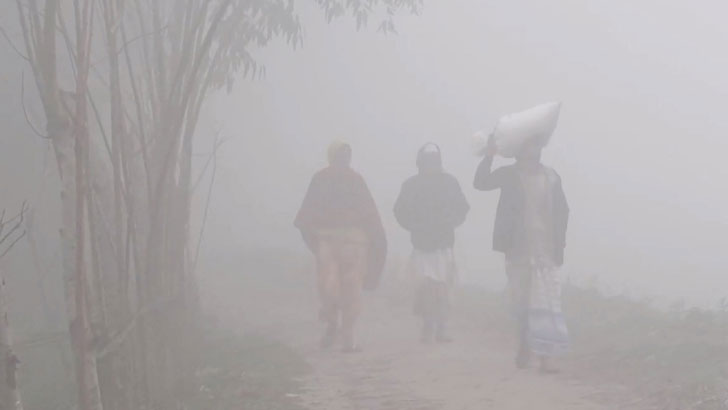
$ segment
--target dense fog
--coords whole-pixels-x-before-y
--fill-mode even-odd
[[[263,80],[242,83],[228,96],[219,96],[209,111],[209,128],[231,138],[222,153],[206,253],[222,252],[223,247],[270,246],[304,250],[291,224],[311,174],[326,163],[325,150],[330,140],[343,138],[353,143],[354,165],[368,180],[397,253],[403,259],[409,252],[406,234],[395,224],[391,210],[402,180],[416,172],[415,157],[418,148],[428,140],[442,145],[445,168],[459,178],[474,209],[458,235],[457,249],[467,281],[502,286],[502,257],[490,251],[491,221],[498,195],[475,192],[470,185],[479,160],[472,152],[472,133],[492,127],[500,116],[555,98],[564,102],[560,124],[543,160],[561,173],[572,210],[565,269],[576,282],[597,282],[609,291],[658,298],[663,303],[685,299],[691,304],[714,306],[727,293],[724,272],[728,199],[720,182],[728,172],[723,158],[728,124],[721,112],[728,97],[728,57],[719,51],[728,34],[715,11],[726,6],[714,1],[685,9],[680,2],[570,2],[559,7],[533,2],[464,2],[428,5],[423,15],[398,19],[398,35],[386,37],[372,31],[356,32],[353,24],[343,20],[327,26],[315,8],[304,12],[307,23],[304,48],[294,51],[282,45],[255,52],[268,68]]]
[[[87,16],[90,22],[119,13],[120,27],[107,23],[90,42],[90,79],[85,92],[100,99],[99,107],[85,107],[90,153],[87,211],[75,234],[81,233],[80,265],[69,264],[68,219],[57,143],[39,89],[46,86],[29,67],[16,4],[24,4],[29,23],[36,1],[0,0],[0,209],[6,220],[25,208],[22,239],[0,261],[11,333],[0,330],[0,351],[17,342],[1,372],[20,355],[19,384],[29,408],[53,403],[59,409],[97,410],[102,407],[72,407],[84,374],[72,376],[71,357],[94,356],[92,368],[107,408],[122,410],[123,404],[108,405],[110,380],[175,376],[173,368],[145,362],[144,337],[153,334],[154,322],[140,324],[152,309],[139,301],[178,291],[195,309],[188,324],[219,327],[276,350],[260,353],[261,367],[281,369],[265,386],[292,379],[278,399],[311,409],[334,410],[350,408],[333,399],[340,395],[352,409],[478,409],[484,402],[457,389],[481,375],[470,357],[480,357],[496,370],[483,377],[483,386],[507,386],[492,401],[497,408],[522,409],[523,400],[552,400],[544,409],[576,409],[610,395],[607,407],[630,409],[607,384],[641,385],[634,380],[645,376],[657,386],[685,383],[669,397],[700,402],[655,408],[725,409],[728,397],[724,387],[725,349],[728,250],[728,117],[724,111],[728,105],[728,3],[721,0],[559,0],[456,0],[423,2],[418,14],[406,10],[411,1],[370,1],[369,25],[359,27],[348,11],[361,3],[347,1],[342,15],[328,21],[326,11],[339,1],[256,1],[190,0],[185,12],[171,0],[118,2],[142,10],[160,5],[169,20],[181,19],[189,30],[193,5],[207,12],[197,28],[216,21],[211,7],[234,4],[242,14],[220,14],[225,35],[211,42],[222,49],[239,33],[232,18],[267,29],[266,13],[286,20],[257,45],[250,35],[229,51],[249,55],[260,69],[250,76],[240,71],[201,88],[199,122],[194,121],[194,109],[180,104],[179,125],[158,125],[162,92],[144,85],[163,81],[163,67],[139,74],[151,60],[140,44],[160,47],[141,34],[119,47],[121,78],[107,74],[112,64],[103,41],[116,29],[142,30],[130,15],[107,0],[82,0],[100,7]],[[475,133],[491,133],[501,117],[550,101],[562,102],[559,123],[541,159],[559,174],[570,209],[563,274],[568,286],[564,315],[574,335],[575,354],[565,361],[566,378],[543,381],[499,373],[512,368],[511,353],[489,348],[512,344],[506,299],[509,287],[502,254],[491,250],[499,192],[480,192],[472,184],[482,157],[475,149]],[[313,175],[331,162],[330,143],[340,140],[350,144],[353,168],[363,176],[380,212],[389,247],[380,291],[364,296],[361,330],[366,354],[345,364],[317,350],[316,263],[294,223]],[[454,349],[434,353],[412,350],[395,331],[410,332],[411,277],[413,245],[393,210],[404,181],[418,173],[418,150],[430,141],[441,148],[443,169],[457,179],[470,206],[465,223],[456,229],[454,250],[460,281],[453,291]],[[77,46],[61,23],[56,29],[60,84],[55,103],[72,101],[77,62],[63,49]],[[168,156],[185,158],[189,141],[191,161],[170,166],[147,162],[143,123],[156,138],[148,151],[162,159],[164,137],[184,141],[182,148],[172,144]],[[206,362],[210,349],[183,350],[173,353],[195,357],[203,371],[187,372],[202,379],[244,356],[237,351],[215,365]],[[197,87],[195,66],[171,51],[165,58],[182,66],[169,94]],[[79,313],[91,347],[77,348],[71,306],[80,306],[89,297],[88,319]],[[144,282],[155,274],[181,289],[146,293]],[[186,37],[155,20],[170,48],[201,35]],[[113,385],[137,403],[154,400],[133,395],[152,386],[127,386]],[[116,111],[105,87],[115,78],[124,108]],[[282,374],[299,359],[315,378]],[[131,141],[115,161],[121,142],[100,132],[105,126]],[[61,8],[58,23],[80,19],[68,1]],[[395,398],[366,396],[392,379],[403,385],[383,388]],[[376,30],[389,17],[383,4],[393,8],[394,33]],[[172,331],[151,340],[166,350],[166,340],[195,339],[182,337]],[[599,393],[574,389],[573,379],[587,386],[603,383]],[[302,41],[289,41],[298,35],[287,18],[298,15]],[[526,386],[533,394],[520,396],[509,383]],[[90,285],[78,285],[82,269],[89,269]],[[254,388],[250,396],[268,400],[266,388]],[[97,335],[100,323],[109,324],[108,340]],[[73,284],[91,296],[69,297]],[[299,410],[269,401],[261,408]],[[515,160],[495,157],[495,167],[512,164]],[[175,202],[176,195],[191,202],[189,210]],[[714,397],[705,397],[710,382],[718,386]],[[136,363],[121,372],[127,353]],[[181,326],[187,335],[207,332]],[[213,395],[203,386],[187,390]],[[230,62],[237,70],[249,61]],[[202,52],[201,65],[213,62]],[[486,387],[468,387],[480,395]],[[678,340],[667,348],[659,342]]]

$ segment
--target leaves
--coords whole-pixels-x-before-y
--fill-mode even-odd
[[[281,39],[294,48],[302,46],[303,34],[302,25],[293,0],[187,0],[187,8],[179,7],[179,2],[172,0],[159,0],[159,21],[164,24],[159,33],[163,47],[156,49],[167,54],[163,57],[169,62],[165,66],[170,70],[191,69],[189,62],[197,60],[201,61],[200,76],[208,76],[210,89],[226,88],[230,92],[238,75],[255,78],[261,77],[265,72],[264,66],[255,59],[252,50],[266,46],[275,39]],[[396,33],[393,16],[401,12],[419,13],[424,0],[316,0],[329,22],[348,15],[355,20],[358,30],[367,27],[373,17],[379,18],[378,31],[385,34]],[[213,34],[208,49],[202,49],[199,39],[208,34]],[[127,15],[150,15],[152,11],[137,1],[137,6],[145,9]],[[205,81],[205,79],[188,77],[187,81]],[[221,19],[216,20],[217,12],[224,9]],[[185,59],[185,53],[197,54],[191,58]],[[167,78],[174,78],[172,73],[167,73]],[[135,33],[130,36],[135,37],[144,33]],[[141,39],[150,42],[151,38]],[[208,90],[200,90],[203,94]]]
[[[299,18],[294,10],[292,0],[255,0],[251,1],[235,1],[228,15],[221,21],[219,29],[220,34],[215,43],[215,47],[217,56],[211,69],[213,87],[218,88],[224,85],[229,91],[232,87],[236,76],[241,70],[245,76],[257,77],[264,74],[264,69],[253,57],[250,50],[256,47],[264,47],[275,38],[281,38],[294,48],[300,45],[302,40],[302,28]]]
[[[320,7],[324,10],[327,21],[330,22],[337,18],[345,16],[349,12],[350,16],[354,18],[357,24],[357,29],[361,29],[367,26],[371,16],[376,15],[384,15],[381,21],[378,25],[378,31],[385,34],[396,33],[394,25],[393,16],[403,12],[407,12],[415,15],[419,14],[423,6],[423,0],[316,0]]]

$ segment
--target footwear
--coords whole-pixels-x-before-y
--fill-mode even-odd
[[[436,341],[441,344],[446,344],[454,342],[452,341],[454,340],[450,337],[446,335],[439,335],[436,337]]]
[[[351,344],[342,348],[342,353],[349,354],[359,353],[363,351],[363,349],[359,346],[355,344]]]
[[[336,324],[329,324],[321,340],[320,345],[321,349],[327,350],[331,348],[335,342],[338,334],[338,330]]]
[[[438,343],[443,344],[451,343],[453,340],[452,338],[448,336],[445,330],[445,326],[444,323],[438,323],[437,325],[436,332],[436,336],[435,338]]]
[[[544,357],[541,358],[541,363],[539,368],[539,372],[542,374],[556,374],[560,373],[560,371],[548,358]]]
[[[422,331],[421,335],[420,340],[423,344],[432,344],[434,337],[434,328],[433,324],[429,321],[425,321]]]
[[[528,349],[521,347],[523,348],[520,348],[516,357],[516,367],[519,369],[525,369],[529,367],[530,361],[530,353]]]

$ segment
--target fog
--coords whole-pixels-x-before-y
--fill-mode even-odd
[[[119,81],[126,111],[122,121],[100,102],[102,120],[127,122],[131,171],[113,181],[108,175],[86,177],[101,201],[84,218],[111,221],[111,184],[124,185],[124,204],[114,203],[118,237],[94,244],[103,228],[82,226],[76,231],[90,234],[78,242],[96,250],[84,255],[80,265],[99,275],[89,280],[88,336],[97,385],[136,379],[139,374],[177,381],[174,368],[138,359],[145,356],[144,337],[162,323],[175,329],[152,341],[173,361],[165,342],[186,339],[177,353],[204,369],[178,373],[200,378],[271,371],[270,380],[224,381],[251,389],[248,396],[232,387],[223,393],[196,379],[201,385],[187,390],[222,398],[232,389],[253,409],[519,409],[544,401],[544,409],[647,409],[611,384],[639,389],[645,377],[678,408],[717,409],[727,405],[725,343],[728,278],[728,3],[720,0],[425,0],[419,14],[396,13],[394,34],[378,32],[377,23],[386,15],[369,15],[369,25],[360,28],[348,14],[328,21],[323,10],[330,1],[293,2],[302,28],[302,42],[296,46],[274,35],[272,42],[254,46],[247,37],[241,47],[264,69],[251,77],[238,72],[230,86],[212,90],[202,107],[191,143],[191,211],[152,206],[158,163],[141,167],[141,152],[148,150],[133,125],[131,89],[125,77]],[[67,356],[76,358],[62,193],[66,188],[33,73],[9,43],[23,45],[14,1],[0,2],[0,210],[13,215],[28,203],[23,226],[29,240],[21,240],[0,262],[7,295],[0,292],[0,307],[7,305],[11,332],[20,341],[7,357],[21,356],[20,389],[28,407],[74,408],[74,380]],[[542,380],[510,372],[513,325],[505,298],[509,294],[503,254],[492,251],[498,192],[482,192],[472,186],[481,155],[476,155],[472,135],[493,129],[501,117],[548,101],[562,101],[559,126],[543,152],[543,163],[559,172],[570,209],[563,273],[569,285],[563,309],[573,335],[574,355],[564,361],[566,377]],[[339,139],[351,144],[352,165],[364,178],[377,205],[390,246],[380,290],[365,295],[358,332],[363,335],[364,358],[347,360],[317,350],[316,261],[293,224],[313,175],[329,165],[328,144]],[[407,281],[413,252],[410,236],[392,212],[404,181],[417,173],[417,151],[429,141],[441,148],[444,169],[458,180],[471,208],[463,225],[456,230],[454,252],[461,280],[453,291],[452,350],[412,349],[414,286]],[[165,317],[142,324],[144,281],[179,261],[182,292],[200,282],[201,334],[230,331],[252,345],[209,358],[218,349],[188,346],[202,342],[178,336],[174,320]],[[156,122],[154,91],[141,90],[139,122],[148,121],[148,132],[163,130]],[[144,235],[159,215],[170,214],[166,242]],[[108,74],[93,76],[86,93],[105,96]],[[120,49],[141,66],[141,35]],[[102,145],[99,126],[90,121],[91,155]],[[126,274],[135,278],[116,281],[123,271],[115,246],[126,247]],[[73,69],[59,67],[62,86],[71,89]],[[111,66],[105,57],[91,58],[96,75]],[[0,355],[12,344],[0,320]],[[140,390],[162,388],[138,385],[118,387],[131,397]],[[174,185],[184,172],[184,165],[170,167]],[[110,323],[107,341],[94,325]],[[98,54],[103,48],[100,34],[89,49]],[[156,83],[157,69],[138,84]],[[190,0],[190,4],[218,4],[218,0]],[[372,398],[368,389],[386,391],[386,396]],[[515,162],[496,156],[495,167]],[[101,388],[105,401],[117,392]],[[98,175],[113,167],[111,156]],[[134,360],[131,371],[118,364]],[[696,406],[678,400],[702,399]]]
[[[564,103],[560,124],[543,160],[561,174],[572,211],[565,269],[574,282],[598,283],[608,291],[655,298],[663,303],[684,299],[691,304],[713,306],[728,292],[725,274],[728,195],[720,183],[728,173],[724,158],[728,121],[722,111],[728,100],[728,55],[720,51],[728,32],[718,17],[726,6],[718,1],[703,1],[687,10],[680,1],[640,1],[627,3],[570,1],[557,7],[536,1],[502,2],[455,2],[427,5],[422,15],[397,19],[398,35],[384,36],[371,30],[358,32],[350,21],[337,21],[328,26],[315,8],[304,9],[305,46],[295,52],[281,43],[254,53],[266,66],[265,79],[241,83],[227,96],[218,96],[208,113],[209,128],[229,138],[221,158],[205,254],[230,253],[224,249],[251,246],[283,247],[306,252],[291,224],[311,174],[326,164],[325,149],[333,138],[352,142],[355,168],[365,176],[382,213],[395,255],[405,258],[409,251],[406,233],[396,225],[391,210],[402,180],[416,172],[414,157],[420,146],[430,140],[442,145],[445,168],[459,179],[473,208],[466,224],[458,232],[457,249],[465,281],[503,286],[502,257],[490,251],[493,214],[498,196],[472,190],[472,178],[479,159],[471,151],[471,134],[492,127],[499,116],[556,98]]]

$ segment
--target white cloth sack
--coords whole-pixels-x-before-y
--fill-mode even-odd
[[[500,155],[509,158],[514,157],[525,142],[537,139],[542,147],[547,145],[557,125],[561,106],[561,102],[550,102],[516,113],[504,116],[498,122],[492,134]],[[478,132],[475,137],[477,142],[475,148],[477,153],[481,155],[485,152],[488,138],[484,132]]]

